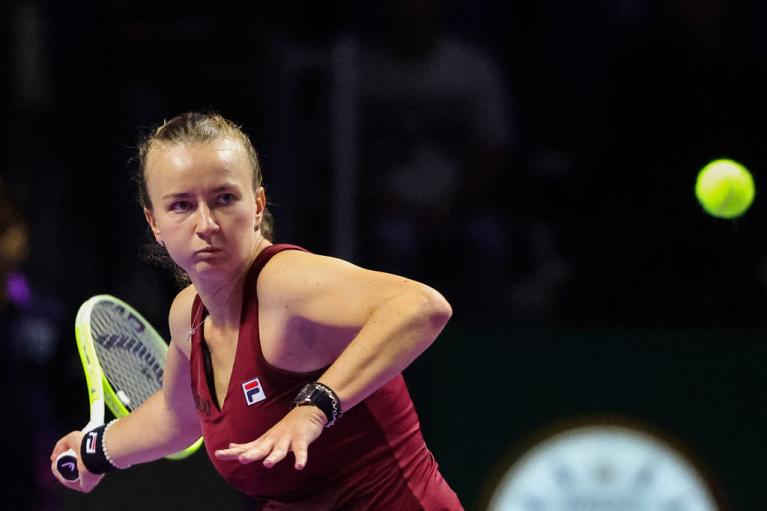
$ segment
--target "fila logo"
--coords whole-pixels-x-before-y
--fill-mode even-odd
[[[96,443],[98,435],[96,431],[92,431],[87,434],[86,447],[86,452],[90,454],[96,453]]]
[[[266,396],[262,388],[260,383],[259,378],[254,378],[242,384],[243,391],[248,405],[249,406],[266,399]]]

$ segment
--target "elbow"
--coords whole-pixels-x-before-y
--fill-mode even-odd
[[[440,332],[444,327],[452,316],[453,312],[451,305],[443,296],[435,291],[434,293],[438,296],[433,301],[431,309],[431,315],[432,323],[437,324]]]
[[[448,301],[437,291],[426,286],[419,291],[422,316],[423,320],[429,330],[433,335],[433,339],[441,332],[451,317],[453,312],[452,308]]]

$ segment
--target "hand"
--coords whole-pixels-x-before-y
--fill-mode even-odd
[[[322,411],[314,406],[300,406],[294,408],[281,420],[259,438],[251,442],[243,444],[230,443],[228,449],[220,449],[215,452],[216,457],[222,460],[237,460],[241,463],[246,464],[263,459],[263,466],[270,468],[285,458],[289,450],[294,453],[295,461],[294,468],[301,471],[306,465],[308,458],[308,446],[321,434],[327,419]]]
[[[51,470],[55,478],[64,486],[70,489],[86,493],[91,492],[99,483],[103,478],[103,474],[99,475],[93,474],[87,470],[81,460],[79,455],[82,438],[84,434],[82,431],[73,431],[59,440],[54,447],[50,457],[51,463]],[[59,455],[65,452],[70,448],[77,453],[77,466],[79,473],[79,479],[76,481],[68,481],[63,478],[56,468],[56,460]]]

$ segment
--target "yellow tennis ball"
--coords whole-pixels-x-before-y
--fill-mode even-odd
[[[719,159],[711,162],[702,168],[698,175],[695,187],[695,194],[705,211],[711,215],[719,218],[730,219],[737,217],[746,212],[753,202],[755,192],[754,181],[749,171],[742,165],[735,161],[727,159]]]

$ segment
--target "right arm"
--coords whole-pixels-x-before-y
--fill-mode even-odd
[[[172,340],[167,355],[163,379],[163,388],[148,399],[134,411],[113,424],[105,438],[105,445],[116,466],[121,468],[158,459],[186,448],[200,436],[200,428],[192,395],[189,365],[190,348],[187,338],[190,326],[191,307],[195,294],[194,289],[189,287],[178,294],[171,307],[169,319]],[[54,474],[60,482],[71,489],[88,492],[97,485],[101,478],[88,472],[78,458],[78,466],[81,476],[79,481],[72,483],[62,479],[55,468],[55,458],[70,447],[79,453],[83,432],[77,431],[67,435],[57,443],[51,456]]]

